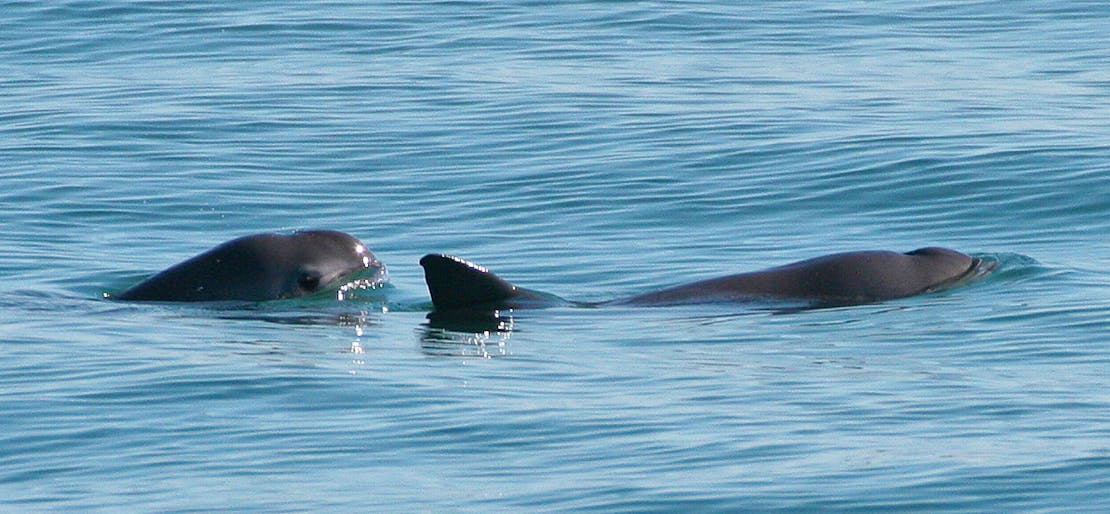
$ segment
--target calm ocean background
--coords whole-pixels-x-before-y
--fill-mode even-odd
[[[530,512],[535,511],[1107,511],[1110,505],[1110,6],[1101,2],[484,2],[108,2],[0,2],[0,511]],[[430,306],[417,260],[427,252],[447,252],[471,259],[520,284],[578,300],[601,300],[838,251],[865,249],[910,250],[938,244],[1000,261],[1000,269],[976,283],[941,293],[865,306],[788,312],[733,305],[668,308],[563,308],[507,313],[495,323],[442,324],[426,318]],[[103,298],[161,269],[240,234],[327,227],[359,236],[389,267],[392,286],[380,293],[239,307],[120,303]]]

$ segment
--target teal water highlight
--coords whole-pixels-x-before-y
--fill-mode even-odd
[[[0,223],[0,507],[20,511],[797,511],[1100,511],[1110,507],[1107,321],[1110,304],[1110,130],[1108,13],[1099,5],[893,3],[881,5],[575,2],[554,6],[527,3],[290,4],[13,3],[0,10]],[[841,251],[876,249],[907,251],[931,244],[999,259],[997,271],[964,288],[864,306],[792,311],[730,305],[517,311],[465,326],[427,318],[430,304],[417,261],[426,253],[461,254],[527,286],[591,302]],[[241,234],[333,228],[359,237],[389,267],[391,286],[338,301],[320,298],[230,307],[112,302],[102,296]]]

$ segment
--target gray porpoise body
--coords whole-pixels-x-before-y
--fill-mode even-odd
[[[130,301],[199,302],[210,301],[262,301],[300,297],[325,289],[354,274],[373,276],[370,280],[383,281],[385,268],[359,240],[342,232],[327,230],[309,230],[285,234],[268,233],[245,236],[227,242],[169,268],[120,293],[115,299]]]
[[[832,254],[768,269],[699,281],[598,304],[584,304],[563,300],[548,294],[521,288],[502,279],[482,267],[459,258],[442,255],[427,255],[421,261],[434,306],[438,310],[481,308],[505,308],[524,309],[562,304],[598,306],[611,305],[659,306],[708,303],[747,302],[759,300],[798,300],[831,305],[852,305],[905,297],[944,288],[974,273],[981,261],[957,251],[943,248],[929,247],[905,253],[889,251],[863,251]]]

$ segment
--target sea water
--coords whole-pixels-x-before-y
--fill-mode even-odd
[[[1098,2],[321,2],[62,2],[0,3],[0,511],[448,512],[453,511],[1101,511],[1110,507],[1110,9]],[[737,305],[513,311],[468,324],[433,320],[418,258],[439,251],[475,260],[518,284],[575,300],[597,301],[840,251],[867,249],[909,250],[942,245],[1000,262],[989,277],[940,293],[862,306],[792,311]],[[104,297],[234,236],[327,227],[359,236],[389,267],[390,287],[346,297],[232,306],[123,303]]]

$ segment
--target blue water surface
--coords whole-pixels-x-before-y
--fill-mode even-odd
[[[8,511],[530,512],[535,511],[1102,511],[1110,509],[1110,7],[1098,2],[415,2],[119,2],[110,0],[0,3],[0,510]],[[471,259],[520,284],[576,300],[597,301],[849,249],[910,250],[932,244],[999,261],[997,271],[970,285],[934,294],[870,305],[794,311],[723,305],[664,308],[553,308],[458,324],[433,320],[418,258],[441,251]],[[123,303],[104,298],[176,262],[241,234],[325,227],[359,236],[390,268],[391,287],[340,301],[328,298],[234,306]]]

